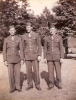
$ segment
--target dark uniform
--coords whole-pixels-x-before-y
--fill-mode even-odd
[[[39,70],[39,67],[38,56],[41,56],[41,44],[40,40],[39,35],[35,33],[33,31],[29,34],[31,34],[30,38],[28,33],[26,33],[23,37],[24,49],[25,61],[27,72],[27,77],[28,87],[33,87],[32,76],[32,66],[33,64],[33,68],[35,75],[35,85],[36,87],[40,86]]]
[[[20,68],[21,64],[20,66],[20,61],[24,59],[23,54],[23,50],[22,43],[21,39],[17,36],[16,35],[13,41],[11,36],[9,36],[4,40],[3,51],[3,57],[4,61],[7,61],[8,63],[8,69],[9,77],[10,87],[10,91],[16,90],[14,89],[20,90]],[[19,52],[20,49],[20,54]]]
[[[61,69],[60,62],[60,58],[63,58],[64,56],[63,48],[63,44],[61,36],[60,36],[56,34],[55,34],[52,39],[52,36],[49,36],[45,38],[44,49],[44,58],[47,59],[48,68],[49,78],[49,87],[53,87],[54,85],[54,67],[55,65],[56,75],[56,82],[59,84],[57,85],[61,84]]]

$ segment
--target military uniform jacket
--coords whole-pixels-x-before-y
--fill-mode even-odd
[[[18,63],[22,60],[24,60],[23,54],[23,50],[21,38],[17,36],[16,35],[13,41],[11,37],[12,36],[8,36],[4,41],[3,48],[3,57],[4,61],[7,61],[9,63]],[[20,50],[20,54],[19,52]]]
[[[30,38],[28,33],[27,33],[24,35],[23,36],[22,41],[23,39],[23,44],[24,50],[25,60],[37,60],[39,55],[40,57],[41,55],[41,42],[38,34],[33,32],[31,32],[31,36]]]
[[[58,61],[61,59],[59,58],[64,58],[64,54],[63,47],[62,37],[56,34],[56,35],[53,36],[53,40],[51,36],[49,36],[45,38],[44,49],[44,58],[48,59],[47,60],[47,61],[51,61],[49,60],[54,61]]]

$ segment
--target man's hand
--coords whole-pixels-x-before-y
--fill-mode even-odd
[[[7,66],[8,66],[8,65],[7,61],[4,61],[4,65]]]
[[[60,61],[60,63],[63,63],[63,58],[61,58]]]
[[[25,63],[23,62],[25,61],[21,60],[21,66]]]
[[[47,59],[44,59],[44,63],[47,63]]]
[[[41,61],[41,56],[38,56],[38,61]]]

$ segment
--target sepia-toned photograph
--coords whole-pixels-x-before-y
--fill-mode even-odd
[[[76,100],[76,0],[0,0],[0,100]]]

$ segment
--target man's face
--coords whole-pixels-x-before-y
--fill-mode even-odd
[[[50,28],[50,34],[53,35],[56,33],[56,29],[54,28]]]
[[[27,25],[26,28],[27,32],[31,32],[32,28],[31,25]]]
[[[10,28],[9,32],[11,36],[15,35],[16,30],[14,29],[16,28]]]

